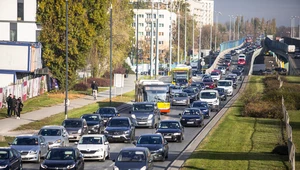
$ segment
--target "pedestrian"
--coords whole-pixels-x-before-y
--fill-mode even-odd
[[[7,110],[7,117],[11,117],[11,112],[12,98],[12,94],[8,94],[10,95],[6,98]]]
[[[11,106],[11,116],[13,112],[15,117],[16,117],[16,113],[15,108],[16,110],[16,104],[17,100],[15,96],[14,94],[12,99]]]
[[[16,106],[15,110],[17,115],[17,119],[20,119],[20,115],[23,108],[23,104],[20,96],[16,101]]]
[[[98,86],[94,80],[91,85],[92,90],[92,94],[93,94],[95,100],[97,100]]]

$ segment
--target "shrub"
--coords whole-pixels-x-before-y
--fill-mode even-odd
[[[79,83],[75,84],[73,88],[74,88],[75,91],[86,91],[88,89],[88,85],[84,83],[80,82],[82,83]]]
[[[281,110],[282,112],[281,105],[279,104],[277,104],[273,102],[267,101],[257,100],[259,101],[252,102],[245,105],[243,113],[244,116],[252,117],[267,118],[282,118],[282,115]]]

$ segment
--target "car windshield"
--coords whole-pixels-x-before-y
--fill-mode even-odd
[[[194,93],[194,90],[192,89],[184,89],[183,92],[190,93]]]
[[[209,78],[205,79],[203,79],[203,82],[213,82],[213,80]]]
[[[49,151],[46,157],[46,160],[75,160],[75,154],[73,150],[57,149],[53,149]]]
[[[98,116],[96,115],[84,115],[81,117],[87,121],[99,121],[100,119],[99,118],[99,114]]]
[[[233,70],[232,73],[239,75],[241,74],[241,72],[237,70]]]
[[[177,122],[162,122],[159,124],[159,128],[162,129],[179,129],[180,127],[179,123]]]
[[[8,151],[2,150],[0,150],[0,160],[7,159],[8,159]]]
[[[96,112],[100,114],[100,115],[105,114],[115,114],[115,109],[113,108],[101,108]]]
[[[185,79],[177,79],[177,81],[175,82],[180,83],[187,83],[187,80]]]
[[[38,145],[38,138],[32,137],[16,137],[12,143],[12,145]]]
[[[117,161],[120,162],[145,162],[146,160],[146,156],[144,152],[142,151],[131,151],[125,150],[127,151],[121,151],[121,152],[118,156]]]
[[[200,115],[200,111],[195,109],[186,109],[188,110],[184,110],[183,115]]]
[[[218,75],[220,74],[216,72],[212,72],[211,75]]]
[[[231,82],[223,81],[219,81],[218,84],[218,86],[231,86]]]
[[[162,138],[159,136],[142,136],[138,139],[137,144],[162,144]]]
[[[154,109],[154,104],[134,104],[133,107],[133,111],[153,111]]]
[[[174,97],[187,97],[188,96],[187,93],[175,93]]]
[[[216,88],[216,91],[217,89],[219,93],[224,93],[226,91],[222,88]]]
[[[41,129],[39,133],[39,135],[46,136],[61,136],[61,130],[59,129]]]
[[[179,86],[173,86],[169,88],[173,89],[181,89],[181,87]]]
[[[212,99],[216,98],[216,92],[202,92],[201,95],[201,97],[199,98],[204,99]]]
[[[206,107],[207,108],[208,107],[206,103],[202,102],[195,102],[195,104],[194,102],[192,106],[195,107]]]
[[[86,137],[82,137],[79,141],[79,144],[103,144],[102,139],[102,137],[96,137],[88,136],[84,136]]]
[[[127,119],[112,119],[111,121],[110,119],[108,126],[111,127],[128,127],[129,125],[129,123]]]
[[[63,126],[67,128],[73,128],[74,127],[75,128],[82,127],[82,121],[72,120],[66,120],[63,122]]]

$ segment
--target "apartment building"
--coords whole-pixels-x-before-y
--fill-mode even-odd
[[[36,19],[37,5],[38,5],[37,0],[0,0],[0,41],[19,41],[36,42],[37,40],[38,35],[41,29],[40,29],[36,23]]]
[[[214,0],[186,0],[187,4],[188,2],[190,6],[190,11],[192,16],[194,13],[195,19],[199,25],[201,22],[201,25],[213,25],[214,21]]]
[[[164,56],[169,50],[170,32],[171,22],[174,30],[177,18],[177,15],[165,9],[153,9],[153,39],[154,49],[153,54],[155,54],[156,49],[155,45],[157,40],[158,41],[158,45],[160,57],[164,57]],[[134,9],[134,21],[133,26],[135,29],[135,36],[138,37],[139,41],[139,49],[143,49],[143,57],[145,58],[149,58],[150,54],[151,36],[151,25],[152,21],[151,17],[152,11],[151,9]],[[156,40],[156,30],[158,26],[158,39]],[[137,27],[138,29],[138,34],[137,31]]]

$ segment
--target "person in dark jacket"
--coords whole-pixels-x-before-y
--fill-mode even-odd
[[[92,91],[92,95],[93,95],[95,100],[97,100],[98,86],[94,80],[91,85]]]
[[[20,96],[16,101],[16,106],[15,111],[17,115],[17,119],[20,119],[20,115],[23,107],[23,104]]]
[[[12,99],[11,106],[11,116],[13,111],[14,115],[15,117],[16,115],[16,110],[15,112],[17,100],[15,95],[14,94]]]
[[[11,117],[11,113],[12,109],[11,111],[12,99],[12,94],[8,94],[10,95],[6,98],[7,108],[7,117]]]

